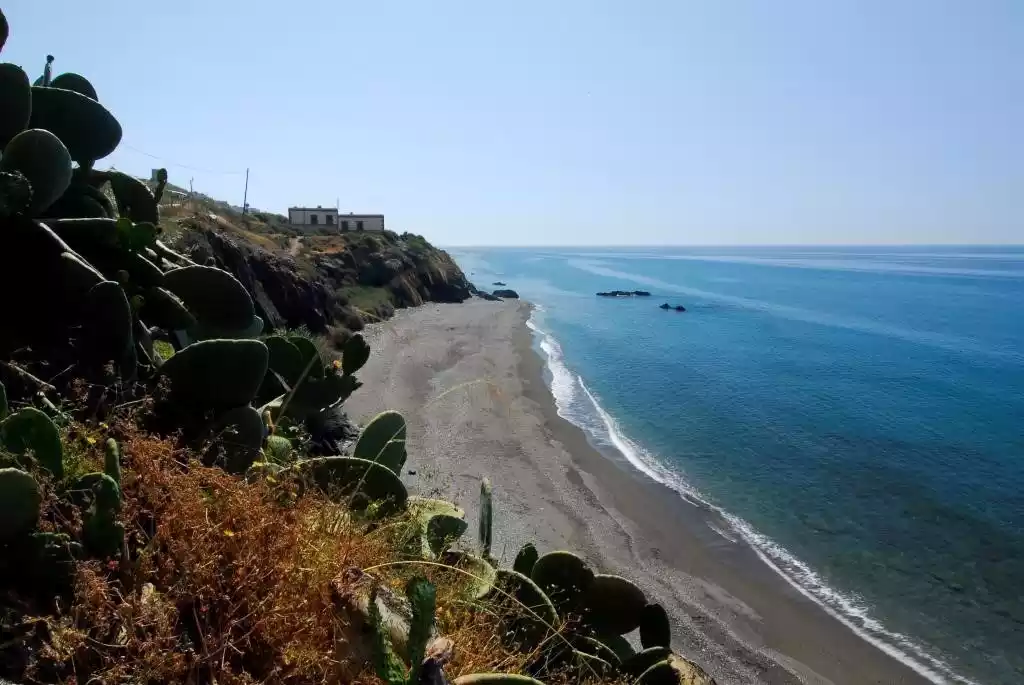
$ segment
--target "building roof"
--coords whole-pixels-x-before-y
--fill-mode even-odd
[[[335,212],[339,211],[335,208],[329,207],[289,207],[289,211],[324,211]]]
[[[341,213],[338,215],[342,218],[353,218],[357,219],[368,218],[378,218],[383,219],[385,215],[381,214],[367,214]]]

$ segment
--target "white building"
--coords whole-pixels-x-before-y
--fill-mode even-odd
[[[289,208],[289,225],[305,230],[324,227],[335,228],[340,232],[353,231],[375,231],[379,232],[385,230],[384,216],[380,214],[339,214],[338,209],[318,207],[314,208],[295,207]]]

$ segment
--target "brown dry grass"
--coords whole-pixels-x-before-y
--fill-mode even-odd
[[[401,517],[376,524],[353,521],[341,507],[316,494],[297,497],[279,482],[248,483],[217,468],[204,467],[169,440],[144,435],[131,426],[119,425],[111,430],[122,445],[124,506],[123,517],[128,536],[128,562],[82,562],[77,571],[73,604],[47,619],[48,635],[28,676],[48,682],[223,683],[380,683],[369,665],[354,657],[362,651],[348,642],[353,632],[332,601],[331,582],[352,567],[367,569],[387,585],[399,590],[412,575],[425,575],[438,586],[438,630],[455,642],[455,660],[445,669],[450,678],[465,673],[521,670],[532,656],[511,651],[502,644],[502,624],[492,608],[463,601],[466,577],[448,568],[410,560],[400,553],[411,529]],[[582,682],[578,674],[567,674],[548,683]]]

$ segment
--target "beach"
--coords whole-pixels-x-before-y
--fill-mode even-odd
[[[674,626],[673,649],[704,667],[720,683],[926,683],[924,678],[854,633],[773,571],[749,546],[728,536],[728,524],[714,512],[649,479],[613,451],[597,450],[578,427],[560,417],[544,376],[544,359],[534,350],[527,302],[486,302],[475,299],[461,305],[430,305],[399,311],[392,320],[370,326],[364,333],[373,351],[360,376],[365,385],[345,403],[352,418],[362,424],[385,408],[403,412],[409,424],[409,468],[416,474],[403,476],[414,493],[444,497],[464,507],[470,520],[476,519],[480,478],[489,477],[494,485],[494,554],[509,564],[521,545],[532,541],[541,552],[567,548],[584,556],[596,570],[628,576],[668,610]]]

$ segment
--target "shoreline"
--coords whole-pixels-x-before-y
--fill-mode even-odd
[[[582,429],[559,415],[557,404],[545,378],[546,360],[534,349],[534,333],[526,324],[532,308],[526,303],[471,302],[460,305],[431,305],[397,313],[396,318],[368,330],[372,350],[367,387],[383,382],[378,397],[354,395],[345,406],[361,422],[386,407],[403,411],[409,421],[410,458],[424,474],[410,484],[414,489],[448,497],[476,516],[475,490],[482,475],[490,475],[496,494],[495,555],[507,563],[525,541],[534,541],[542,552],[566,547],[584,555],[595,568],[633,578],[652,600],[661,602],[672,617],[674,649],[704,667],[720,683],[928,683],[924,677],[859,636],[768,566],[754,548],[716,532],[729,526],[715,511],[689,501],[640,471],[616,450],[595,446]]]

